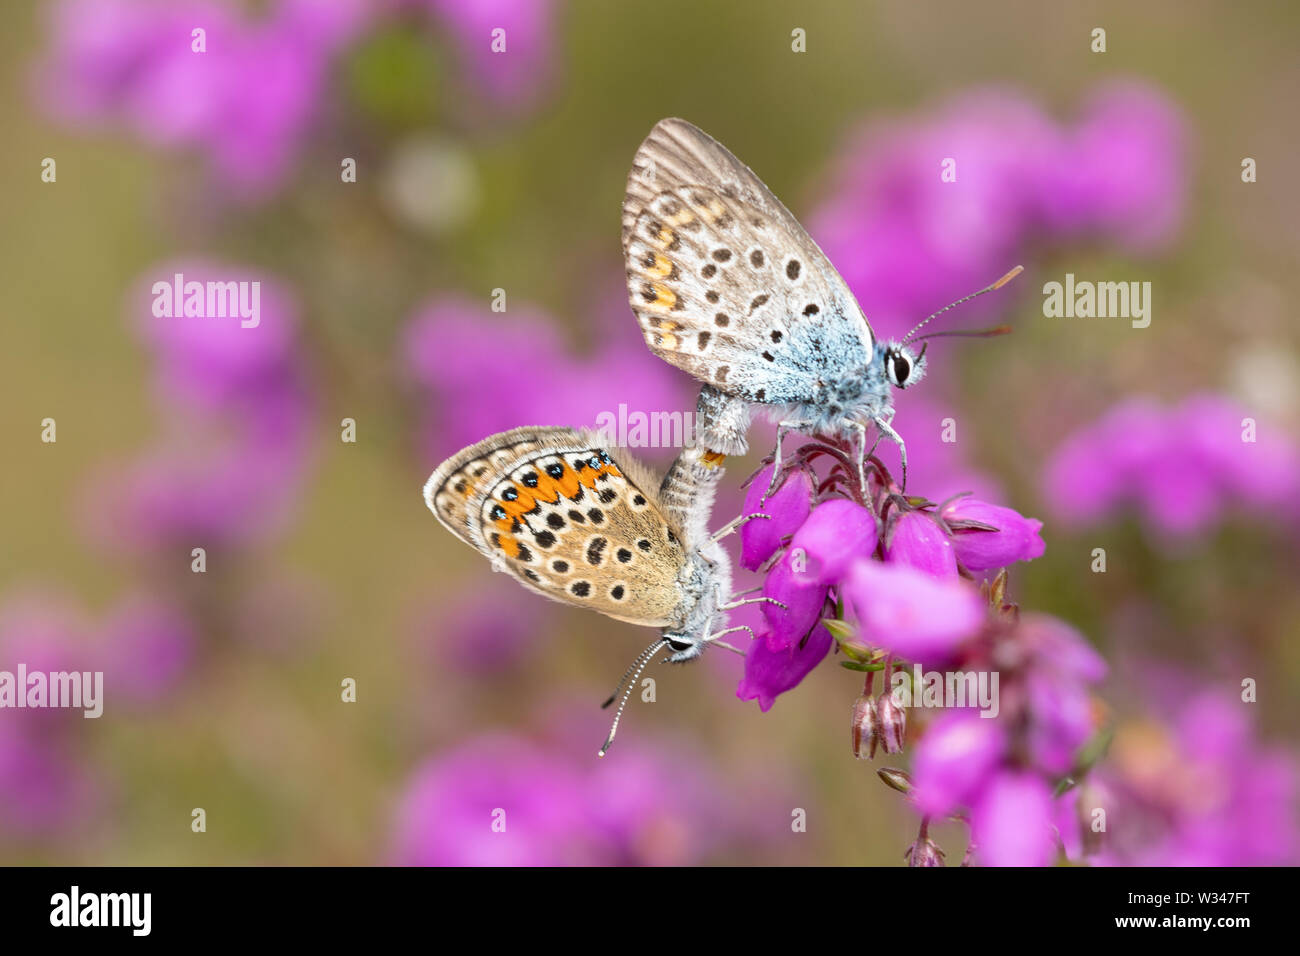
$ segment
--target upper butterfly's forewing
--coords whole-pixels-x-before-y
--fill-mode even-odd
[[[532,590],[562,602],[595,610],[614,618],[648,626],[667,626],[680,620],[681,594],[678,575],[687,558],[680,529],[669,521],[656,496],[656,486],[639,463],[600,447],[590,436],[570,429],[522,428],[491,437],[455,455],[436,470],[425,486],[426,502],[446,527]]]
[[[657,124],[638,150],[628,180],[623,212],[623,243],[630,301],[651,351],[723,392],[757,403],[809,402],[821,384],[866,367],[874,343],[868,323],[844,282],[800,224],[747,166],[705,133],[682,119],[666,119]]]

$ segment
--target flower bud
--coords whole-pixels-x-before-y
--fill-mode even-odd
[[[874,758],[879,736],[880,724],[876,700],[863,694],[854,703],[852,725],[852,742],[854,756],[859,759]],[[864,748],[868,751],[864,757]]]
[[[877,769],[877,775],[886,785],[903,794],[909,794],[913,791],[914,786],[910,775],[902,769],[890,767],[885,767]]]
[[[897,703],[891,694],[885,694],[879,700],[878,709],[879,734],[885,753],[894,754],[901,752],[904,744],[906,725],[906,710]]]
[[[905,852],[904,857],[909,867],[944,867],[944,853],[930,837],[920,838],[908,847]]]

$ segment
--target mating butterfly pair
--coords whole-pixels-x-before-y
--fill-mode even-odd
[[[730,563],[717,540],[737,523],[710,537],[707,526],[723,456],[745,453],[752,407],[761,406],[778,419],[776,460],[788,431],[857,438],[861,473],[868,424],[899,445],[906,481],[906,448],[892,426],[892,387],[906,388],[925,374],[924,348],[917,354],[906,344],[924,322],[900,342],[876,342],[866,318],[845,283],[801,225],[749,168],[704,132],[681,119],[666,119],[657,124],[636,153],[623,204],[622,236],[630,302],[651,352],[704,382],[697,407],[699,448],[684,451],[661,481],[619,449],[604,448],[592,435],[562,428],[522,427],[481,441],[441,464],[425,485],[426,503],[446,527],[532,591],[629,622],[661,628],[661,637],[636,658],[608,703],[627,685],[602,755],[612,741],[623,709],[642,669],[665,647],[672,662],[688,661],[735,628],[727,628],[726,611],[747,602],[731,600]],[[1015,275],[1018,268],[976,295],[993,290]]]

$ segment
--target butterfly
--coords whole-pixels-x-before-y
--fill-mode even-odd
[[[890,426],[894,415],[892,388],[904,389],[920,381],[926,372],[924,344],[918,354],[907,343],[928,319],[899,341],[877,341],[865,316],[843,279],[798,221],[752,171],[716,140],[685,120],[670,118],[658,122],[636,152],[627,183],[622,215],[622,239],[630,303],[651,352],[704,382],[697,410],[698,431],[709,448],[723,455],[744,454],[752,406],[763,406],[778,421],[776,459],[779,466],[782,439],[790,431],[858,439],[860,478],[868,424],[899,446],[904,486],[907,463],[904,439]],[[935,314],[999,287],[1020,271],[1018,266],[997,282]]]
[[[721,468],[709,465],[701,448],[684,449],[662,479],[594,433],[555,427],[522,427],[488,437],[450,457],[435,469],[423,488],[426,504],[451,533],[489,559],[494,569],[508,574],[529,590],[565,604],[589,608],[617,620],[661,629],[660,637],[637,656],[604,706],[608,706],[627,685],[601,756],[612,743],[626,703],[642,671],[660,650],[667,649],[669,662],[684,662],[699,656],[713,642],[737,651],[717,638],[748,626],[727,627],[727,610],[767,598],[731,601],[731,561],[717,541],[740,525],[741,518],[711,536],[707,526]]]

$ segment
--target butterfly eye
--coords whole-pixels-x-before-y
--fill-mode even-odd
[[[667,643],[669,648],[676,652],[681,652],[689,650],[694,646],[692,643],[668,639]]]
[[[901,388],[907,386],[911,373],[911,364],[906,356],[899,352],[891,352],[887,359],[887,374],[892,384]]]

